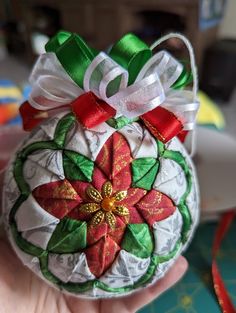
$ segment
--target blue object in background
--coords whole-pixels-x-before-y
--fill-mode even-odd
[[[0,105],[6,106],[13,103],[17,104],[20,106],[22,102],[23,102],[28,99],[31,90],[31,86],[28,84],[24,85],[22,90],[10,80],[6,79],[0,79]],[[10,125],[22,124],[22,120],[19,114],[17,116],[9,120],[8,120],[7,124]]]

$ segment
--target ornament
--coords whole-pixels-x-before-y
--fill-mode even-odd
[[[179,93],[170,88],[179,76],[179,69],[183,70],[179,63],[168,56],[164,62],[161,54],[158,65],[162,60],[164,69],[161,73],[153,75],[153,80],[144,74],[150,72],[157,59],[154,54],[154,61],[148,57],[140,71],[131,73],[117,64],[114,72],[114,61],[119,62],[115,56],[111,59],[99,54],[105,64],[110,66],[100,69],[107,81],[107,85],[102,79],[99,83],[93,74],[100,62],[96,57],[86,64],[82,61],[80,75],[84,74],[84,79],[91,90],[82,90],[79,86],[82,77],[71,78],[68,74],[67,59],[59,55],[61,50],[56,48],[55,52],[43,55],[33,70],[31,77],[35,83],[28,102],[24,104],[21,110],[26,128],[33,129],[13,158],[5,177],[3,206],[5,222],[10,241],[16,253],[23,263],[39,276],[61,290],[81,297],[98,298],[121,296],[148,286],[163,277],[179,255],[185,250],[190,241],[198,221],[199,205],[198,187],[194,167],[190,157],[177,136],[183,129],[194,121],[185,114],[186,120],[170,109],[171,97],[182,98],[182,112],[187,108],[195,111],[198,105],[193,98],[190,106],[183,90]],[[111,87],[114,77],[120,77],[118,85]],[[64,52],[70,46],[71,35],[67,38]],[[48,45],[57,45],[58,36],[50,41]],[[52,72],[47,86],[48,71]],[[53,58],[54,66],[48,67]],[[108,96],[108,90],[112,91],[113,96]],[[160,115],[153,116],[157,109]],[[151,102],[144,108],[146,100]],[[164,105],[170,95],[168,104]]]

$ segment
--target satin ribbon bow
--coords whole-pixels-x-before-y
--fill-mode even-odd
[[[23,125],[26,130],[30,130],[43,120],[60,112],[72,111],[80,122],[87,128],[92,128],[114,117],[118,118],[123,116],[130,121],[137,118],[141,118],[152,133],[160,140],[166,142],[183,130],[193,130],[196,113],[199,105],[194,96],[192,91],[173,89],[174,83],[178,88],[184,86],[187,80],[183,78],[183,66],[166,51],[161,51],[153,55],[151,49],[143,42],[132,34],[128,34],[115,44],[109,54],[98,52],[90,48],[86,44],[78,35],[65,32],[60,32],[46,44],[46,53],[40,56],[33,69],[30,78],[32,90],[28,101],[21,106],[20,111],[23,118]]]

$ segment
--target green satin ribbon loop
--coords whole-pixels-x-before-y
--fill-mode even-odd
[[[117,43],[116,42],[109,53],[110,57],[123,67],[128,70],[129,74],[129,84],[132,84],[135,80],[137,76],[141,69],[144,65],[152,56],[152,52],[148,46],[141,40],[138,37],[131,33],[124,35]]]
[[[45,47],[46,52],[55,52],[66,40],[70,38],[71,34],[70,32],[64,31],[59,31],[58,33],[49,40],[45,46]]]
[[[180,76],[176,82],[171,86],[174,89],[182,89],[184,88],[191,83],[193,79],[192,72],[187,70],[186,65],[187,62],[182,62],[182,63],[184,67],[182,72]]]
[[[56,53],[58,59],[66,71],[74,81],[76,83],[83,89],[83,83],[84,75],[88,67],[91,63],[94,58],[98,53],[96,50],[90,48],[81,37],[76,34],[74,34],[62,31],[58,33],[47,43],[45,47],[47,52],[52,52]]]

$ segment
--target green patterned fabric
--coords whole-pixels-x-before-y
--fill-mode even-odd
[[[63,161],[63,165],[64,169],[65,177],[72,180],[79,180],[91,182],[93,173],[94,167],[94,162],[93,162],[86,157],[77,153],[73,151],[64,150]]]
[[[54,253],[73,253],[83,249],[87,246],[86,245],[87,223],[67,218],[63,218],[60,222],[56,228],[47,246],[47,250]]]
[[[129,224],[127,227],[126,231],[125,236],[122,242],[122,248],[138,257],[142,258],[146,258],[150,256],[152,254],[154,246],[153,245],[152,235],[149,228],[147,224]]]
[[[140,159],[135,159],[132,163],[132,167],[133,181],[132,183],[133,187],[137,187],[146,189],[147,190],[151,190],[157,174],[159,166],[159,162],[156,159],[152,158],[138,158]]]

